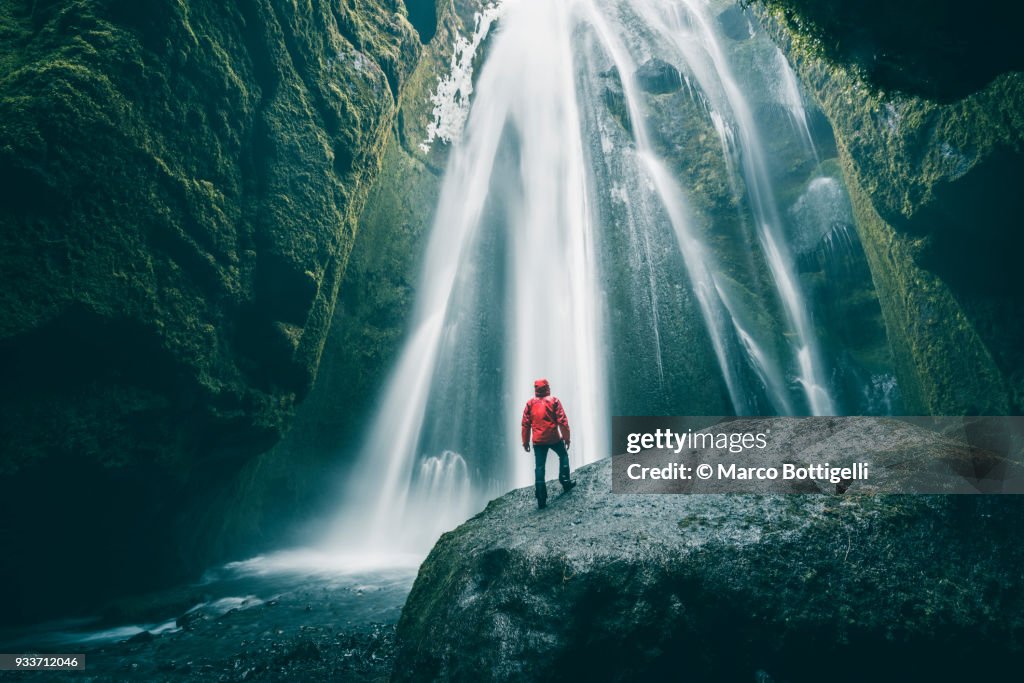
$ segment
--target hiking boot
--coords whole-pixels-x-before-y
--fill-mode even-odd
[[[572,488],[576,486],[576,482],[570,479],[570,472],[568,467],[560,468],[559,477],[559,482],[561,483],[564,493],[569,492]]]
[[[547,495],[546,483],[537,483],[535,486],[535,493],[539,509],[542,509],[546,507]]]

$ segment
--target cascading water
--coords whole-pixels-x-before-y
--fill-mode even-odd
[[[673,339],[692,346],[692,358],[707,358],[707,382],[695,392],[725,397],[721,407],[742,414],[833,414],[836,408],[809,311],[795,270],[761,134],[704,3],[693,0],[508,0],[485,15],[473,40],[460,43],[451,78],[441,81],[434,115],[444,118],[446,105],[459,119],[467,113],[454,82],[468,83],[473,60],[466,52],[497,19],[463,128],[436,120],[430,136],[453,142],[425,258],[411,332],[384,393],[330,540],[334,545],[424,549],[491,495],[531,481],[533,459],[520,451],[518,418],[535,377],[546,376],[567,409],[575,437],[570,453],[573,467],[607,456],[611,386],[644,392],[682,414],[692,407],[667,398],[681,351]],[[699,162],[723,169],[722,203],[731,206],[729,234],[716,234],[717,219],[691,201],[703,192],[666,152],[671,122],[653,120],[654,93],[683,88],[719,152]],[[776,83],[762,85],[804,116],[798,88],[786,62],[775,62]],[[612,359],[642,358],[638,375],[623,378]],[[794,134],[811,142],[805,118]],[[612,353],[628,338],[628,353]],[[802,154],[815,157],[812,143]]]
[[[780,49],[776,48],[775,52],[776,62],[775,68],[780,77],[778,82],[781,98],[785,105],[788,113],[800,134],[802,141],[815,157],[817,160],[818,154],[810,129],[806,110],[795,74],[789,65]]]
[[[631,4],[646,25],[659,36],[659,46],[667,52],[675,52],[693,73],[713,109],[728,116],[736,132],[749,202],[757,225],[760,243],[790,326],[797,340],[796,354],[799,368],[799,382],[804,391],[809,410],[814,415],[835,414],[835,407],[829,394],[815,337],[789,255],[780,236],[781,223],[760,134],[743,91],[737,82],[706,10],[708,4],[694,0],[667,3],[654,0],[642,0]],[[785,62],[780,62],[783,83],[793,78]],[[723,145],[732,140],[723,139]]]
[[[546,375],[570,413],[577,436],[570,451],[574,466],[599,458],[607,452],[607,416],[600,316],[600,295],[578,115],[574,93],[568,5],[556,2],[524,2],[507,11],[475,88],[477,93],[462,140],[453,148],[426,257],[413,334],[403,352],[363,454],[361,472],[355,475],[364,490],[353,492],[352,500],[375,499],[369,525],[362,515],[343,515],[341,535],[349,540],[430,543],[448,524],[432,509],[407,509],[422,498],[422,478],[413,477],[417,462],[446,450],[461,453],[470,467],[453,469],[450,476],[472,478],[478,493],[487,480],[498,480],[502,488],[530,480],[531,460],[519,451],[517,410],[536,376]]]

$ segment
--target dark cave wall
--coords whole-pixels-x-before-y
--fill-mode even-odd
[[[1020,65],[980,51],[947,75],[945,90],[932,88],[935,79],[914,65],[928,65],[928,74],[942,69],[949,43],[908,40],[899,53],[877,48],[875,55],[898,55],[899,79],[890,70],[866,68],[860,52],[847,54],[836,46],[849,45],[849,24],[816,23],[817,12],[800,0],[775,0],[750,6],[765,22],[833,126],[860,233],[883,311],[907,414],[1020,414],[1024,409],[1024,289],[1017,257],[1024,245],[1019,225],[1024,202],[1018,187],[1024,172],[1024,74],[1006,70]],[[950,3],[937,3],[934,23],[923,8],[920,22],[909,7],[868,17],[850,9],[858,17],[856,31],[863,41],[882,46],[894,32],[941,31],[952,41],[956,26],[943,19]],[[988,41],[998,44],[1005,29],[997,14],[988,15]],[[965,27],[961,43],[968,46],[983,42],[984,32],[972,23]]]
[[[27,586],[52,581],[53,593],[72,594],[78,585],[123,591],[202,567],[211,553],[183,542],[198,514],[181,517],[190,502],[207,500],[253,456],[276,443],[313,384],[362,208],[390,136],[400,94],[421,53],[419,39],[400,0],[354,0],[332,3],[245,0],[240,3],[5,0],[0,7],[0,345],[0,539],[13,548],[32,538],[57,539],[4,564],[0,581],[7,619],[45,612],[46,605],[18,600]]]
[[[896,91],[944,103],[953,102],[981,89],[1003,72],[1024,69],[1024,53],[1019,48],[1020,7],[1015,3],[998,0],[980,0],[969,7],[947,0],[903,0],[897,3],[886,0],[741,0],[742,5],[762,6],[772,12],[799,37],[804,46],[826,61],[854,71],[867,83],[886,91]]]

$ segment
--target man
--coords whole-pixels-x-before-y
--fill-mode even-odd
[[[531,432],[535,457],[535,493],[539,508],[546,508],[547,493],[545,478],[546,459],[549,449],[554,450],[559,456],[559,479],[564,492],[569,492],[577,483],[570,480],[570,473],[567,450],[570,445],[570,430],[566,415],[559,400],[550,394],[550,387],[547,379],[539,379],[534,382],[535,396],[527,402],[522,419],[522,443],[525,451],[529,453]]]

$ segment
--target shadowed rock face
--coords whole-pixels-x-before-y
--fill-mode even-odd
[[[950,102],[979,90],[999,74],[1024,68],[1024,55],[1019,48],[1019,7],[1013,3],[986,1],[972,7],[948,0],[905,0],[898,2],[883,0],[752,0],[748,4],[760,4],[782,12],[817,50],[831,61],[852,65],[875,87]]]
[[[605,460],[577,471],[579,485],[571,494],[553,496],[545,511],[537,511],[530,489],[516,490],[490,503],[486,510],[440,540],[422,566],[399,623],[395,681],[434,680],[773,680],[778,681],[951,680],[992,677],[1021,662],[1020,636],[1024,623],[1019,563],[1024,559],[1023,500],[1016,496],[880,496],[838,495],[612,495],[610,460]],[[902,443],[936,444],[937,435],[906,424],[870,418],[871,444],[881,429],[890,429]],[[734,422],[734,429],[793,433],[799,446],[809,435],[792,431],[784,420]],[[853,431],[835,446],[853,451],[862,447]],[[946,441],[947,456],[959,446]]]
[[[0,299],[0,506],[6,544],[59,532],[63,541],[18,560],[19,576],[0,576],[5,591],[29,579],[66,583],[60,557],[77,556],[107,573],[102,581],[122,588],[204,559],[188,539],[201,519],[175,519],[187,502],[201,501],[209,487],[230,477],[246,459],[278,440],[315,376],[360,211],[382,155],[400,91],[419,54],[419,39],[396,3],[385,1],[297,4],[270,0],[240,3],[103,0],[28,2],[0,3],[0,269],[4,284]],[[152,541],[153,552],[134,552],[140,535]]]

